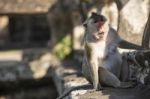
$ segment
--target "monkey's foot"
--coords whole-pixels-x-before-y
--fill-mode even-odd
[[[94,88],[96,92],[97,91],[103,90],[102,86],[100,84],[99,83],[97,87],[98,88]]]
[[[120,88],[131,88],[135,86],[135,82],[121,82],[119,89]]]
[[[95,91],[98,91],[103,90],[103,88],[104,87],[100,86],[99,85],[98,90]]]

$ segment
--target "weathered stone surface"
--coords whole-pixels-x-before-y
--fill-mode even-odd
[[[52,70],[54,77],[53,75],[53,79],[55,83],[57,90],[59,94],[59,95],[63,94],[63,92],[67,91],[69,88],[81,85],[88,84],[88,83],[84,77],[80,76],[80,74],[77,70],[77,69],[74,68],[76,63],[78,62],[74,62],[74,64],[68,64],[66,65],[70,67],[68,68],[67,69],[65,64],[62,68],[62,66],[58,66],[53,72]],[[68,95],[65,99],[78,99],[78,95],[80,95],[85,93],[88,91],[85,89],[81,89],[81,90],[70,92],[72,93]],[[66,63],[70,63],[69,61]]]
[[[38,0],[10,0],[12,1],[8,0],[0,0],[0,14],[26,14],[41,13],[46,13],[49,9],[57,0],[42,0],[44,1]]]
[[[1,52],[0,55],[0,81],[5,82],[9,81],[13,81],[15,82],[20,80],[31,79],[41,79],[41,78],[49,76],[50,78],[50,73],[47,71],[51,68],[52,64],[56,64],[55,59],[48,51],[47,53],[44,49],[44,54],[42,50],[34,49],[29,49],[31,50],[26,50],[26,52],[22,51],[11,51]],[[25,53],[27,54],[27,51],[29,55],[22,55]]]
[[[24,90],[14,92],[10,94],[2,95],[0,95],[0,99],[56,99],[57,94],[55,88],[56,87],[50,86],[44,86],[46,87],[35,88]]]
[[[42,98],[51,99],[55,99],[57,94],[51,78],[51,69],[54,64],[57,64],[55,58],[56,57],[53,57],[47,49],[26,49],[23,51],[24,50],[12,51],[1,51],[0,54],[0,99],[6,99],[4,98],[11,99],[35,99],[44,99]]]
[[[105,17],[106,15],[106,17],[108,20],[108,21],[112,27],[116,30],[117,30],[118,26],[118,13],[117,6],[115,2],[111,2],[109,5],[109,2],[105,4],[101,9],[101,15],[102,13]]]
[[[8,43],[8,34],[9,36],[8,32],[8,28],[9,20],[8,16],[1,16],[0,19],[0,46],[6,44],[7,41]]]
[[[142,38],[142,36],[146,22],[147,22],[148,16],[150,10],[149,5],[150,7],[150,1],[148,0],[128,0],[128,2],[123,5],[122,6],[120,10],[119,8],[119,15],[118,32],[121,36],[121,37],[126,39],[127,40],[131,42],[133,42],[137,44],[141,44]],[[118,0],[120,1],[122,0]]]

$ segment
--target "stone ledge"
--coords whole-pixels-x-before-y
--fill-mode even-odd
[[[30,49],[26,50],[22,51],[24,52],[18,51],[17,50],[14,54],[14,51],[12,51],[0,52],[0,95],[4,91],[6,92],[10,90],[12,91],[18,88],[28,87],[36,85],[37,86],[50,84],[52,83],[51,74],[51,72],[49,72],[53,65],[51,64],[56,64],[55,62],[55,58],[49,53],[51,52],[45,51],[48,49]],[[44,54],[43,52],[44,50]],[[3,57],[4,55],[4,59]]]
[[[53,77],[54,82],[56,86],[57,90],[60,95],[64,93],[63,92],[69,89],[69,88],[81,85],[88,84],[88,83],[84,77],[80,76],[77,76],[80,74],[76,71],[78,70],[72,69],[71,68],[69,69],[61,67],[58,67],[53,73],[54,76]],[[86,90],[79,90],[77,91],[72,91],[71,94],[68,94],[70,95],[65,98],[67,99],[74,99],[78,98],[78,96],[86,93],[88,91]]]
[[[89,89],[77,90],[71,92],[65,99],[149,99],[150,95],[149,96],[150,91],[149,86],[140,86],[140,85],[134,88],[122,89],[111,88],[109,87],[103,87],[105,88],[101,91],[94,91],[93,89]],[[81,76],[78,69],[75,69],[71,68],[72,66],[70,65],[70,68],[66,68],[65,66],[57,66],[53,72],[53,79],[56,86],[57,90],[60,96],[64,91],[65,91],[75,86],[83,85],[88,83],[85,78]],[[76,65],[75,63],[74,65]]]

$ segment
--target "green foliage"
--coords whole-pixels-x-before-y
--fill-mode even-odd
[[[67,36],[63,38],[63,39],[59,41],[57,45],[56,45],[54,49],[57,57],[61,60],[63,60],[66,56],[70,54],[72,49],[71,48],[71,37],[72,36],[68,35]]]

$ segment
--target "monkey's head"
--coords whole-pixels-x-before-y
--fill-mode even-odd
[[[84,23],[83,25],[84,25],[88,32],[88,33],[92,34],[95,38],[99,40],[100,39],[104,38],[104,36],[108,31],[107,32],[108,28],[107,30],[108,27],[107,20],[105,16],[95,13],[92,13],[90,17],[88,18],[87,19]]]

